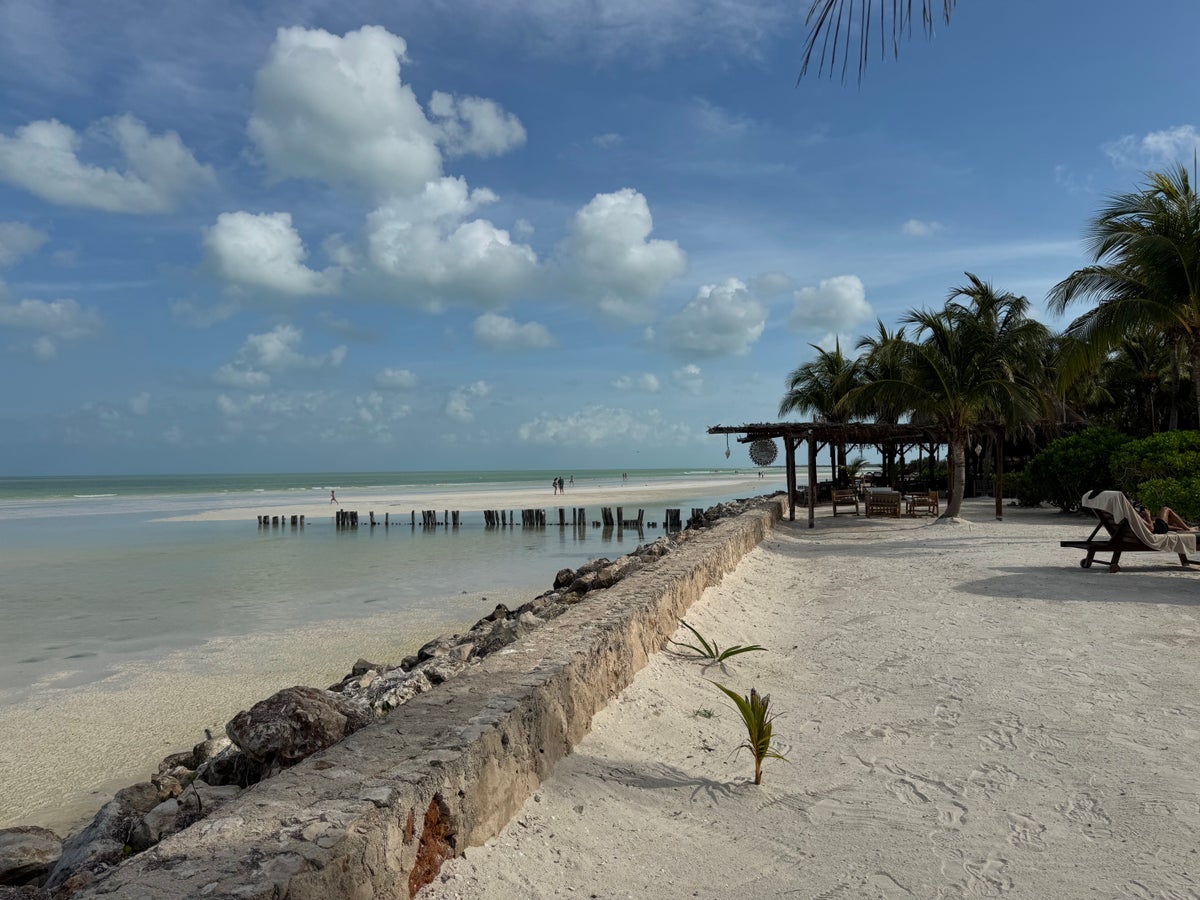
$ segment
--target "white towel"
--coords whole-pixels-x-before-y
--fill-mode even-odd
[[[1196,534],[1190,533],[1170,532],[1166,534],[1155,534],[1133,507],[1127,497],[1120,491],[1102,491],[1092,498],[1085,494],[1081,502],[1083,506],[1108,512],[1117,524],[1128,519],[1131,529],[1136,537],[1147,546],[1158,550],[1177,553],[1192,554],[1196,553]]]

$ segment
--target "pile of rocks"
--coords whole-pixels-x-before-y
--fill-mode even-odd
[[[47,829],[25,826],[0,830],[0,898],[67,898],[111,867],[214,812],[246,788],[334,744],[416,696],[443,683],[485,657],[504,648],[592,593],[609,587],[664,556],[710,523],[768,502],[764,497],[719,505],[692,519],[688,529],[642,546],[615,561],[603,557],[557,573],[553,588],[512,611],[501,603],[464,634],[437,637],[393,667],[360,659],[345,678],[326,689],[298,686],[285,689],[237,714],[226,726],[226,737],[207,736],[190,750],[165,757],[149,781],[119,790],[85,829],[63,841]]]

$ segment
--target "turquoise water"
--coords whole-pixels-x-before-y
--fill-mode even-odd
[[[260,529],[252,522],[161,522],[161,518],[215,509],[296,502],[296,492],[377,488],[388,490],[418,486],[431,491],[462,484],[476,491],[532,484],[547,491],[554,475],[574,476],[578,485],[620,482],[620,471],[563,472],[459,472],[0,479],[0,704],[16,702],[40,685],[66,686],[99,680],[131,661],[161,658],[178,649],[218,638],[385,613],[411,613],[433,633],[411,636],[421,641],[468,624],[491,609],[482,599],[490,593],[517,591],[528,599],[549,588],[557,571],[599,556],[617,557],[662,534],[662,529],[605,533],[599,528],[485,529],[480,514],[465,513],[461,528],[425,531],[408,525],[338,532],[329,516],[308,522],[304,529]],[[654,505],[638,503],[634,482],[660,484],[703,473],[684,469],[630,472],[630,507],[646,506],[646,520],[662,522],[665,507],[711,506],[734,495],[703,494]],[[782,474],[763,479],[761,494],[781,488]]]

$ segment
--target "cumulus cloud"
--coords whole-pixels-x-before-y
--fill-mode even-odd
[[[925,221],[914,218],[911,218],[902,224],[901,230],[903,234],[907,236],[920,238],[929,237],[944,230],[944,226],[940,223],[935,221]]]
[[[37,332],[38,336],[33,339],[31,346],[36,359],[45,361],[56,357],[60,342],[82,340],[97,335],[102,328],[103,320],[97,311],[83,307],[73,299],[49,301],[26,299],[15,303],[0,301],[0,327]]]
[[[521,324],[511,318],[493,313],[485,313],[474,321],[474,336],[479,343],[492,349],[505,350],[520,350],[543,349],[553,346],[554,341],[548,330],[541,323],[533,322]]]
[[[668,282],[682,274],[686,266],[686,255],[675,241],[648,239],[654,225],[646,197],[629,187],[613,193],[598,194],[575,214],[565,253],[565,263],[574,278],[576,289],[598,302],[600,309],[613,317],[630,322],[646,322],[654,317],[651,300],[659,295]]]
[[[388,390],[406,390],[415,387],[418,381],[417,376],[411,371],[406,369],[386,368],[375,374],[374,381],[377,387]]]
[[[1191,125],[1181,125],[1139,136],[1127,135],[1103,145],[1103,149],[1114,165],[1142,168],[1154,167],[1180,161],[1186,162],[1192,159],[1194,153],[1200,150],[1200,133]]]
[[[0,222],[0,268],[10,266],[20,259],[37,251],[47,240],[46,234],[30,226],[16,222]]]
[[[324,354],[304,355],[299,351],[304,337],[302,331],[293,325],[281,324],[267,332],[248,335],[233,361],[220,367],[213,378],[221,386],[250,390],[263,389],[271,384],[271,374],[299,370],[311,370],[340,367],[345,358],[347,350],[345,346],[339,346]]]
[[[703,391],[703,380],[701,368],[694,364],[689,364],[675,370],[672,374],[672,382],[681,390],[694,395],[700,395]]]
[[[147,415],[149,411],[151,396],[148,392],[143,392],[130,398],[129,404],[130,410],[134,415],[141,416]]]
[[[301,27],[281,28],[255,81],[254,110],[247,130],[275,178],[311,178],[330,183],[358,185],[378,194],[414,193],[442,174],[442,145],[449,154],[495,155],[522,144],[526,135],[519,121],[490,100],[435,92],[430,106],[436,121],[429,120],[410,86],[401,81],[401,63],[406,61],[407,42],[379,26],[368,26],[341,36]]]
[[[794,295],[795,304],[788,324],[795,330],[817,330],[848,331],[861,322],[873,319],[876,315],[865,297],[865,286],[856,275],[843,275],[824,280],[816,287],[807,286],[796,291]]]
[[[698,129],[714,136],[724,138],[742,136],[749,128],[752,122],[748,119],[737,115],[703,98],[695,98],[689,110],[690,117]]]
[[[368,215],[366,234],[369,257],[378,270],[401,286],[427,300],[455,299],[487,305],[503,302],[525,289],[537,270],[537,256],[529,246],[513,242],[508,232],[483,219],[467,219],[479,206],[496,201],[493,193],[485,189],[469,190],[464,179],[447,177],[431,182],[416,196],[394,198]]]
[[[83,163],[79,157],[84,139],[69,126],[55,120],[41,120],[19,127],[12,136],[0,134],[0,178],[55,204],[129,213],[161,213],[175,208],[183,198],[195,190],[215,182],[213,168],[199,164],[174,131],[153,136],[143,123],[129,115],[99,121],[86,135],[96,143],[115,145],[125,164],[123,171]]]
[[[393,423],[406,417],[411,414],[411,406],[398,402],[392,397],[388,397],[376,391],[372,391],[364,395],[354,397],[354,415],[359,425],[366,429],[367,433],[379,440],[392,437],[390,427]]]
[[[603,133],[592,138],[592,144],[603,149],[610,149],[620,146],[623,141],[621,134],[613,132]]]
[[[487,397],[491,392],[490,386],[482,380],[469,385],[452,390],[449,394],[445,408],[445,413],[449,418],[465,424],[474,420],[474,412],[470,405],[473,399]]]
[[[664,333],[669,345],[677,352],[708,356],[731,355],[744,355],[761,335],[765,326],[766,314],[764,307],[749,291],[744,283],[734,277],[721,284],[701,286],[695,297],[675,316],[665,323]]]
[[[330,292],[336,287],[338,271],[335,267],[319,272],[304,265],[306,250],[288,212],[254,214],[246,212],[220,213],[216,223],[207,230],[203,241],[208,261],[219,276],[232,284],[245,287],[264,289],[295,296]]]
[[[472,96],[458,97],[439,91],[434,91],[428,108],[435,118],[441,141],[447,153],[452,156],[471,154],[483,157],[499,155],[523,144],[526,139],[526,133],[520,121],[491,100]]]
[[[631,391],[651,393],[656,393],[662,388],[659,380],[653,373],[643,373],[637,376],[629,375],[622,375],[612,382],[613,387],[621,391]]]

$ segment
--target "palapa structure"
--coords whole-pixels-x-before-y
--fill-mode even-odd
[[[739,434],[738,443],[751,443],[755,441],[782,439],[784,448],[790,520],[795,520],[795,497],[798,481],[796,473],[796,448],[801,443],[808,444],[807,499],[809,528],[815,527],[815,509],[817,489],[817,453],[825,445],[860,446],[947,445],[945,431],[933,425],[854,422],[842,423],[812,422],[750,423],[734,426],[715,425],[708,428],[708,434]],[[1002,477],[1003,455],[1003,439],[997,442],[996,477],[996,518],[1002,518]]]

